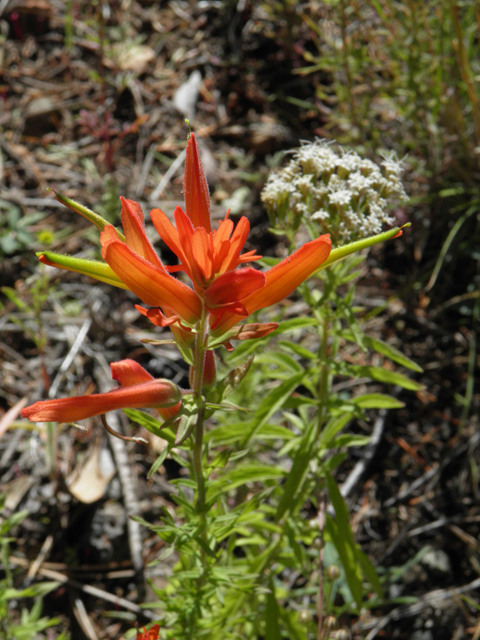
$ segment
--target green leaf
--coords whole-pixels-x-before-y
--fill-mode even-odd
[[[0,527],[0,538],[4,536],[7,532],[15,526],[21,523],[28,515],[28,510],[23,510],[12,514],[7,518],[1,522]]]
[[[347,456],[347,452],[338,452],[328,459],[324,464],[324,468],[330,472],[334,470],[344,462]]]
[[[203,401],[192,394],[187,394],[183,396],[180,412],[178,412],[179,420],[175,415],[175,420],[178,424],[175,440],[175,445],[180,446],[185,442],[192,433],[197,422],[197,418]]]
[[[299,317],[288,320],[280,322],[276,331],[277,335],[291,332],[318,325],[318,321],[314,318],[308,317]]]
[[[216,384],[208,396],[208,400],[212,402],[220,402],[239,385],[248,372],[254,360],[254,356],[252,356],[229,372],[226,377]]]
[[[21,590],[19,590],[12,588],[8,588],[0,592],[0,599],[1,601],[14,599],[44,596],[59,587],[61,583],[59,582],[42,582],[44,583],[35,584]]]
[[[201,547],[208,556],[216,560],[217,558],[216,554],[210,548],[207,543],[203,540],[201,536],[197,535],[196,534],[193,538],[197,544]]]
[[[352,399],[351,402],[362,409],[393,409],[405,407],[405,404],[394,397],[384,394],[376,393],[364,394]]]
[[[356,544],[355,550],[357,559],[361,567],[363,574],[379,597],[383,599],[383,592],[379,577],[375,568],[366,555]]]
[[[239,422],[237,423],[232,423],[212,429],[205,434],[205,440],[213,442],[217,446],[238,443],[244,438],[245,432],[245,422]],[[253,437],[254,440],[265,439],[291,439],[295,437],[291,430],[280,425],[267,423],[263,425],[258,429]]]
[[[20,299],[15,290],[10,287],[5,286],[0,289],[5,296],[12,302],[16,305],[19,310],[24,311],[28,311],[29,307],[24,301]]]
[[[318,359],[318,354],[313,352],[298,344],[290,341],[281,340],[278,343],[281,347],[293,353],[301,358],[303,358],[314,361]]]
[[[300,372],[284,382],[274,389],[265,397],[256,411],[254,416],[247,428],[243,443],[244,447],[261,427],[269,420],[272,415],[282,407],[286,399],[289,398],[295,389],[301,382],[305,372]]]
[[[295,504],[295,498],[304,482],[309,470],[309,463],[313,453],[301,447],[295,454],[292,465],[283,488],[283,494],[280,500],[274,517],[275,522],[279,522],[288,510],[294,510]]]
[[[207,474],[211,473],[214,469],[223,468],[227,465],[233,450],[229,448],[225,449],[217,454],[212,461],[208,466],[207,470]]]
[[[425,388],[423,384],[417,382],[400,373],[388,370],[381,367],[367,366],[349,365],[348,370],[355,374],[358,377],[367,377],[373,380],[387,384],[397,385],[408,390],[417,391]]]
[[[358,446],[364,446],[368,444],[370,440],[370,436],[365,436],[353,434],[343,434],[330,441],[328,448],[336,448]]]
[[[411,370],[421,373],[423,372],[422,368],[412,360],[406,356],[400,351],[391,345],[376,338],[373,338],[367,335],[363,335],[362,338],[363,342],[366,346],[383,355],[395,362]],[[350,341],[359,342],[351,331],[342,331],[341,336]]]
[[[320,449],[325,449],[329,447],[331,441],[340,430],[341,430],[352,420],[353,416],[351,413],[343,413],[329,420],[328,422],[321,432],[320,439],[319,443]]]
[[[152,466],[149,471],[147,477],[149,479],[156,473],[163,463],[167,456],[170,450],[171,446],[172,445],[167,445],[163,450],[152,465]]]
[[[270,577],[269,584],[269,593],[267,594],[267,598],[265,610],[265,629],[264,636],[265,640],[280,640],[282,636],[279,623],[281,613],[275,595],[275,590],[273,581]]]
[[[180,446],[189,438],[193,431],[195,427],[196,423],[196,414],[192,414],[188,415],[181,415],[179,422],[177,432],[175,440],[175,445]]]
[[[221,490],[225,492],[251,482],[264,482],[268,480],[276,480],[284,476],[284,471],[270,465],[252,464],[246,464],[237,467],[221,477],[218,481],[213,481],[211,487],[216,488],[220,485],[224,485]]]
[[[332,541],[338,552],[346,576],[347,582],[357,606],[360,608],[362,601],[362,584],[360,568],[357,558],[356,547],[354,538],[349,521],[349,515],[347,507],[335,481],[329,472],[325,470],[325,475],[327,482],[328,493],[336,515],[336,522],[329,516],[327,517],[326,526],[330,533]]]
[[[173,445],[175,441],[175,433],[163,423],[146,413],[135,409],[123,409],[123,411],[129,419],[139,424],[155,435],[162,438],[168,442],[168,443]]]
[[[256,356],[256,364],[273,364],[289,372],[297,373],[304,370],[300,364],[289,355],[275,351],[268,351],[260,355]]]

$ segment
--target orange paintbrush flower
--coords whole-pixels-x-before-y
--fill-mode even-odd
[[[329,236],[325,235],[307,244],[281,263],[265,273],[250,267],[236,268],[241,265],[261,258],[254,250],[241,254],[250,229],[248,218],[242,217],[235,227],[227,214],[215,230],[211,230],[209,193],[194,134],[192,134],[187,145],[184,181],[185,213],[180,206],[174,212],[175,226],[159,208],[151,211],[152,222],[162,239],[179,258],[179,265],[164,267],[156,255],[144,231],[143,215],[137,203],[122,199],[122,221],[126,243],[121,240],[113,227],[107,226],[101,235],[102,255],[120,280],[149,305],[163,308],[150,310],[136,307],[156,325],[166,326],[183,321],[192,326],[204,307],[210,314],[210,328],[217,337],[257,310],[272,305],[287,296],[328,258],[331,249]],[[167,274],[184,270],[194,285],[192,290]]]
[[[69,398],[40,401],[22,410],[21,416],[36,422],[74,422],[98,415],[104,414],[113,410],[127,408],[155,408],[165,420],[177,414],[180,408],[181,392],[175,384],[165,379],[155,379],[136,362],[128,359],[110,364],[113,379],[120,383],[120,387],[109,392]]]
[[[216,229],[212,229],[210,217],[210,197],[194,133],[187,143],[184,180],[185,211],[179,206],[174,213],[174,225],[160,208],[151,211],[152,221],[161,238],[178,258],[180,264],[166,267],[159,258],[146,234],[143,213],[139,203],[122,198],[121,218],[124,234],[89,210],[63,196],[57,195],[58,199],[94,222],[101,231],[102,256],[105,262],[86,261],[45,252],[39,258],[47,264],[81,272],[113,285],[131,290],[152,309],[136,308],[157,326],[170,326],[179,346],[189,349],[194,337],[192,331],[207,313],[209,317],[207,330],[216,341],[237,323],[254,312],[278,302],[287,296],[327,260],[331,249],[330,236],[324,235],[306,244],[275,267],[265,272],[243,265],[261,258],[254,250],[242,253],[250,228],[248,219],[242,216],[235,227],[228,212]],[[274,330],[275,324],[256,325],[247,331],[238,333],[237,340],[258,337]],[[184,271],[193,284],[192,288],[171,274]]]
[[[143,626],[143,631],[138,631],[136,636],[136,640],[157,640],[159,633],[160,629],[160,625],[154,624],[148,632]]]

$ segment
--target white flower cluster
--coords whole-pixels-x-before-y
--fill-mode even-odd
[[[384,157],[381,167],[369,160],[363,159],[355,152],[337,151],[324,141],[317,141],[300,146],[286,168],[270,175],[261,196],[270,213],[283,217],[288,212],[307,221],[316,221],[325,232],[330,232],[334,240],[347,242],[381,232],[383,224],[391,224],[395,221],[388,213],[386,199],[405,200],[406,196],[401,179],[403,165],[393,154]]]

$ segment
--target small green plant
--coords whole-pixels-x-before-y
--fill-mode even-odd
[[[56,618],[52,619],[41,617],[43,601],[43,597],[59,587],[58,583],[53,582],[36,584],[23,588],[17,588],[18,582],[18,576],[11,570],[9,561],[10,553],[10,545],[14,540],[10,532],[27,517],[28,513],[24,510],[6,517],[0,516],[0,537],[2,576],[0,573],[0,636],[5,640],[33,640],[37,638],[39,633],[58,624],[60,620]],[[0,513],[4,510],[5,496],[0,494]],[[34,599],[33,606],[26,606],[26,599]],[[63,633],[58,636],[58,640],[67,640]],[[19,612],[18,606],[19,601],[25,604]]]
[[[37,222],[44,217],[44,213],[36,213],[25,216],[23,216],[20,208],[16,205],[4,200],[0,200],[0,252],[9,255],[13,254],[33,244],[35,240],[34,235],[28,230],[28,226]]]

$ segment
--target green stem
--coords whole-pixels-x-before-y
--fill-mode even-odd
[[[194,434],[193,465],[197,486],[197,496],[196,507],[197,513],[201,514],[202,522],[202,532],[204,532],[206,523],[205,514],[205,503],[206,499],[205,484],[202,461],[203,453],[203,426],[205,414],[203,401],[201,402],[197,417]],[[201,401],[202,397],[203,377],[205,354],[205,333],[207,318],[207,314],[205,310],[199,323],[194,346],[193,383],[193,389],[196,399]]]
[[[197,401],[198,410],[194,432],[194,443],[192,455],[192,462],[197,488],[195,508],[200,520],[200,536],[206,546],[208,542],[208,537],[206,511],[206,495],[205,478],[203,466],[203,440],[205,413],[205,406],[203,396],[203,378],[207,335],[206,331],[208,318],[207,310],[204,310],[200,321],[197,326],[197,331],[193,348],[193,377],[192,384],[194,396]],[[204,547],[200,551],[202,572],[196,582],[196,604],[190,616],[190,637],[194,637],[197,631],[197,622],[201,617],[203,594],[203,587],[206,581],[206,575],[208,570],[207,557]]]
[[[321,365],[321,370],[319,380],[319,407],[317,419],[317,435],[319,435],[326,418],[327,412],[327,405],[330,389],[330,373],[328,363],[328,346],[329,326],[328,309],[325,307],[322,328],[321,343],[319,349],[319,358]]]

